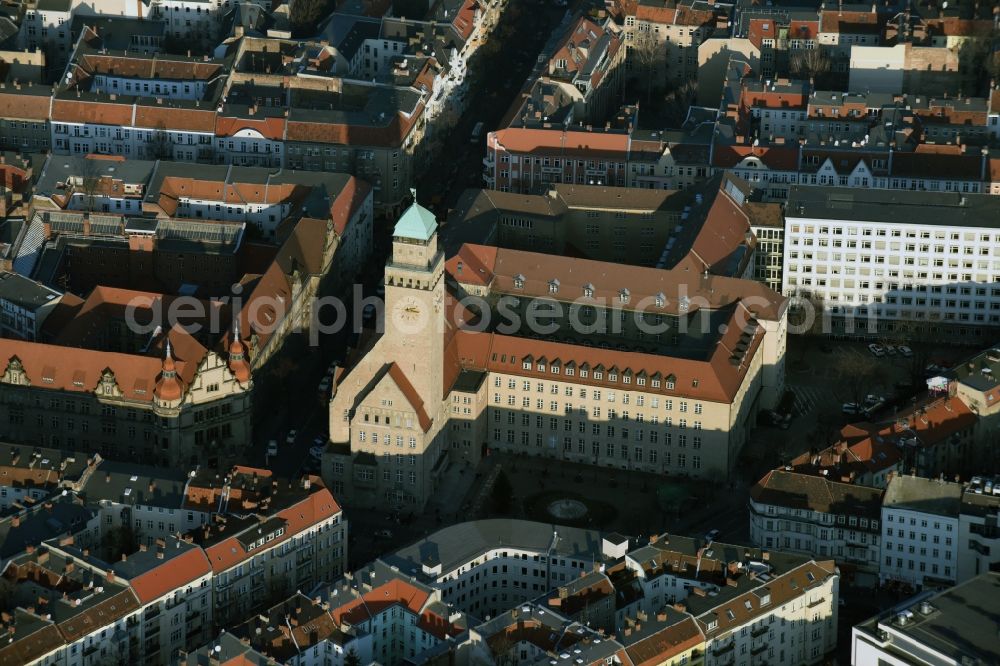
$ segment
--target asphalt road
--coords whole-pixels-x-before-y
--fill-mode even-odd
[[[501,120],[519,94],[537,63],[538,56],[567,11],[550,2],[535,3],[524,0],[510,0],[489,40],[500,45],[497,49],[483,44],[473,58],[475,62],[470,67],[469,99],[466,110],[450,132],[433,164],[423,168],[417,178],[418,197],[422,204],[430,207],[443,219],[465,189],[482,185],[483,163],[487,132],[498,129]],[[478,122],[484,122],[484,129],[478,140],[471,140],[472,130]]]

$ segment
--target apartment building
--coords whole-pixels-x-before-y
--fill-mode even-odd
[[[952,368],[949,374],[949,391],[978,417],[975,436],[982,444],[978,451],[979,469],[989,469],[995,467],[993,453],[1000,430],[1000,405],[997,401],[1000,396],[1000,350],[992,347],[974,355]],[[978,469],[968,470],[974,474]]]
[[[156,166],[156,161],[132,159],[127,160],[111,156],[101,156],[92,154],[87,156],[64,155],[50,155],[44,160],[32,191],[32,202],[38,207],[139,216],[143,210],[143,195]],[[184,163],[189,168],[193,165]]]
[[[13,559],[32,552],[46,541],[74,538],[84,547],[94,547],[100,543],[102,526],[98,512],[82,503],[76,494],[67,489],[65,495],[59,494],[43,501],[35,501],[29,496],[13,503],[0,523],[0,571]]]
[[[77,490],[85,483],[101,461],[99,456],[89,457],[82,452],[64,451],[20,445],[5,445],[0,452],[0,510],[5,511],[13,507],[37,505],[40,501],[52,495],[57,489],[64,488]]]
[[[487,137],[487,153],[484,159],[484,181],[489,188],[503,192],[542,193],[556,183],[670,190],[678,190],[705,182],[711,176],[710,139],[699,132],[642,132],[633,127],[600,129],[588,126],[557,127],[544,125],[537,127],[510,127],[489,133]]]
[[[895,473],[902,473],[908,462],[913,462],[913,458],[905,458],[905,444],[909,438],[891,436],[891,431],[883,425],[848,424],[841,429],[834,444],[818,451],[804,453],[787,463],[796,473],[820,475],[833,481],[883,489]],[[935,437],[936,444],[942,441]]]
[[[152,160],[166,158],[182,161],[329,171],[348,171],[371,182],[377,206],[392,210],[406,196],[412,174],[412,156],[425,131],[424,109],[434,92],[434,61],[429,57],[384,83],[334,77],[319,60],[309,56],[309,44],[248,37],[222,58],[194,57],[123,48],[107,34],[86,26],[75,46],[67,76],[47,92],[25,85],[0,92],[10,112],[0,111],[5,120],[0,137],[9,148],[33,147],[33,142],[60,155],[102,154]],[[273,62],[269,54],[285,52],[290,58]],[[43,144],[40,134],[45,129],[51,134]]]
[[[18,663],[36,665],[59,663],[90,663],[97,660],[169,664],[177,648],[204,640],[211,626],[210,586],[211,571],[201,550],[174,539],[158,541],[155,548],[144,548],[115,562],[104,561],[92,549],[79,545],[70,537],[35,547],[6,565],[2,577],[14,586],[18,609],[5,626],[9,639],[3,646]]]
[[[748,202],[746,206],[751,220],[751,229],[756,240],[756,248],[753,255],[754,260],[753,277],[780,294],[783,274],[784,240],[784,213],[779,203]]]
[[[715,8],[712,3],[701,0],[687,0],[680,2],[658,2],[618,0],[612,4],[612,11],[624,25],[624,33],[630,68],[657,80],[664,77],[675,85],[695,79],[698,69],[698,47],[714,30],[716,23]],[[643,62],[649,57],[638,53],[650,53],[654,55],[650,63]]]
[[[104,533],[117,529],[129,534],[139,544],[149,549],[159,540],[190,532],[208,522],[213,512],[204,507],[198,512],[184,505],[190,476],[182,470],[108,460],[103,460],[80,487],[79,495],[88,505],[96,508],[99,512]]]
[[[946,332],[972,342],[1000,323],[1000,291],[995,286],[1000,268],[1000,236],[994,227],[998,203],[993,197],[972,194],[915,192],[904,195],[867,189],[793,187],[785,213],[786,221],[782,294],[822,302],[833,316],[835,334],[881,335],[918,326],[912,334],[938,335]]]
[[[624,40],[615,23],[608,18],[601,24],[585,16],[579,16],[565,31],[548,60],[541,80],[558,87],[571,99],[573,108],[572,117],[578,121],[600,123],[616,108],[612,104],[620,95],[626,52]]]
[[[643,544],[617,534],[601,534],[579,529],[502,519],[462,523],[437,531],[425,540],[383,558],[381,566],[413,571],[427,585],[441,590],[441,600],[471,614],[486,612],[495,618],[469,629],[469,645],[459,646],[456,652],[501,657],[517,644],[522,661],[551,656],[550,633],[573,637],[565,652],[589,664],[589,648],[607,650],[600,659],[617,654],[623,663],[683,664],[703,659],[706,664],[726,664],[741,656],[759,663],[817,664],[835,643],[839,578],[833,563],[775,551],[741,548],[673,535],[655,535]]]
[[[998,515],[1000,515],[1000,493],[995,493],[984,487],[984,480],[980,478],[967,485],[962,494],[957,541],[960,547],[958,551],[958,582],[963,582],[989,571],[997,571],[1000,566],[1000,529],[998,529]],[[995,487],[996,479],[992,479],[990,484]]]
[[[958,554],[960,546],[958,540],[960,507],[963,488],[961,484],[900,474],[887,484],[882,507],[882,564],[880,570],[880,582],[895,581],[917,587],[941,587],[955,584],[958,579]]]
[[[614,554],[613,545],[604,543],[600,532],[512,519],[489,519],[459,523],[434,532],[424,541],[409,546],[381,558],[385,565],[409,572],[424,584],[439,591],[441,601],[461,611],[480,617],[500,615],[507,609],[539,597],[560,586],[568,585],[603,562],[606,555]]]
[[[739,208],[745,200],[736,183],[724,182],[694,240],[667,271],[466,244],[446,265],[453,298],[446,297],[444,257],[437,244],[436,222],[432,213],[414,204],[400,219],[394,231],[393,256],[386,269],[386,333],[337,379],[330,410],[330,436],[336,446],[323,477],[359,502],[424,506],[449,455],[475,462],[486,447],[621,468],[727,477],[759,406],[774,404],[783,383],[785,302],[760,284],[717,274],[749,272],[750,259],[742,249],[750,227]],[[553,320],[557,333],[539,337],[526,325],[513,324],[513,334],[458,329],[475,317],[459,300],[471,295],[480,299],[480,315],[526,322],[535,299],[563,312]],[[423,327],[444,319],[443,336],[427,336]],[[456,428],[465,434],[449,443],[449,434]],[[684,275],[692,270],[700,277],[693,283]],[[588,333],[573,329],[578,320]]]
[[[61,301],[62,293],[49,288],[14,272],[4,271],[0,274],[0,337],[34,341],[40,337],[42,327],[46,319]]]
[[[933,594],[915,598],[911,604],[898,606],[894,615],[874,617],[855,626],[852,631],[851,663],[861,666],[877,666],[883,663],[909,663],[934,659],[933,663],[951,666],[973,663],[991,663],[1000,658],[993,623],[987,619],[996,609],[1000,593],[1000,573],[985,573],[956,586]]]
[[[830,480],[827,476],[804,474],[785,469],[777,469],[767,473],[750,491],[751,540],[756,546],[806,554],[815,557],[836,559],[842,573],[856,578],[859,585],[864,580],[873,580],[872,574],[878,572],[880,566],[881,506],[882,490]]]
[[[262,477],[262,484],[270,484],[270,488],[244,488],[244,494],[255,493],[261,504],[245,503],[243,513],[234,506],[227,515],[216,514],[213,520],[192,533],[193,541],[203,549],[212,569],[212,589],[215,626],[227,626],[256,612],[268,608],[274,599],[283,599],[298,589],[310,589],[322,582],[336,580],[345,570],[347,552],[346,525],[341,508],[328,490],[313,477],[306,477],[297,485],[287,488],[260,470],[237,470],[237,474]]]
[[[349,654],[353,654],[363,663],[371,663],[373,659],[373,644],[379,633],[366,633],[357,625],[338,621],[337,616],[340,609],[331,609],[329,602],[305,596],[301,592],[293,595],[231,630],[232,636],[237,637],[246,657],[255,654],[264,660],[270,659],[283,664],[301,664],[322,663],[334,666],[344,666]],[[395,611],[411,609],[400,595],[375,597],[376,592],[371,598],[380,605],[399,604]],[[209,654],[212,647],[222,642],[215,638],[209,645]],[[387,584],[378,591],[383,592],[393,587]],[[386,618],[392,615],[391,611],[386,613]],[[347,600],[337,599],[338,604]]]

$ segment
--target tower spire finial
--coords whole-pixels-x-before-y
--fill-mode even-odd
[[[166,347],[165,358],[172,360],[172,350],[171,343],[168,336],[166,342]]]

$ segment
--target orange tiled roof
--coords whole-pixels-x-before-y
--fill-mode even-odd
[[[330,611],[339,625],[346,621],[351,624],[357,624],[371,619],[376,615],[388,608],[398,605],[405,608],[415,615],[421,613],[430,596],[428,592],[421,590],[405,581],[397,578],[370,590],[360,597]]]
[[[306,529],[339,513],[341,509],[327,488],[320,488],[306,498],[288,508],[278,512],[275,516],[285,520],[287,524],[284,534],[269,542],[272,547],[284,542]],[[251,554],[243,549],[235,535],[205,549],[206,554],[215,573],[220,573],[229,569],[250,558]]]
[[[190,548],[185,553],[167,560],[161,565],[137,577],[130,580],[130,585],[142,604],[148,604],[210,573],[212,569],[204,551],[200,548]]]

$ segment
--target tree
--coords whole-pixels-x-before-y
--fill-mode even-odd
[[[119,560],[122,555],[127,555],[136,552],[139,548],[141,533],[129,524],[109,528],[103,536],[100,544],[103,551],[105,561],[114,562]]]
[[[360,657],[357,653],[353,647],[352,647],[344,657],[344,666],[361,666],[361,661]]]
[[[868,356],[850,353],[842,355],[836,364],[837,372],[842,378],[850,380],[847,384],[849,401],[860,405],[870,389],[874,386],[879,376],[878,367],[874,360]]]
[[[96,160],[89,158],[85,158],[82,163],[80,175],[81,181],[81,190],[84,196],[83,209],[89,212],[93,212],[97,190],[99,189],[101,175]]]
[[[172,157],[173,153],[173,147],[164,123],[160,122],[154,130],[148,145],[147,152],[151,159],[168,159]]]
[[[676,88],[666,95],[664,99],[664,118],[670,127],[680,127],[687,118],[690,108],[696,101],[698,89],[696,80],[686,80]]]
[[[292,0],[290,4],[290,21],[294,31],[300,34],[315,34],[319,22],[328,13],[329,5],[328,0]]]
[[[509,513],[513,491],[510,481],[505,472],[502,469],[496,477],[492,490],[491,497],[491,502],[494,512],[501,514]]]
[[[629,53],[632,57],[634,65],[638,65],[633,70],[633,75],[646,80],[646,92],[647,102],[651,101],[654,84],[659,78],[659,64],[664,60],[665,48],[651,31],[638,29],[631,34],[633,38],[629,45]]]
[[[789,68],[791,72],[795,77],[803,79],[815,79],[821,77],[830,71],[830,59],[818,48],[797,51],[790,59]]]

